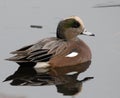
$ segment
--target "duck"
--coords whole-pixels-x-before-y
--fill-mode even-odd
[[[31,66],[35,68],[45,68],[50,67],[57,68],[55,67],[75,66],[88,61],[91,61],[92,57],[92,54],[90,49],[88,45],[77,36],[81,35],[96,36],[92,33],[87,31],[81,18],[77,16],[71,16],[69,17],[64,19],[59,22],[57,28],[56,33],[56,37],[52,37],[44,38],[37,42],[33,44],[25,46],[17,50],[11,52],[14,56],[7,59],[7,60],[16,62],[17,63],[21,66],[27,66],[27,67]]]

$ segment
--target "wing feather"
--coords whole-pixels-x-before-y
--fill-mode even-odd
[[[57,55],[64,51],[66,46],[65,42],[64,41],[59,39],[59,40],[54,37],[52,38],[50,38],[44,39],[35,44],[29,45],[19,49],[15,51],[11,52],[11,54],[16,54],[16,55],[7,59],[7,60],[14,61],[18,63],[21,62],[19,63],[26,62],[41,62],[45,61],[43,62],[47,61],[45,62],[49,61],[49,60],[52,56]]]

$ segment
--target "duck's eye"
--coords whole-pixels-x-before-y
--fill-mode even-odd
[[[77,28],[80,27],[80,23],[75,21],[76,22],[73,22],[72,26],[73,28]]]

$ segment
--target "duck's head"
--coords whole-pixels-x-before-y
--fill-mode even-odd
[[[63,39],[66,40],[70,40],[76,37],[81,34],[92,36],[93,36],[95,35],[89,32],[86,31],[88,30],[86,30],[82,20],[77,16],[71,16],[73,17],[69,17],[59,22],[57,29],[57,38]]]

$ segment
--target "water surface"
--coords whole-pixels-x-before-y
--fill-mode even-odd
[[[119,88],[120,78],[119,79],[120,70],[119,72],[120,66],[119,68],[120,60],[120,51],[119,53],[120,47],[119,43],[120,41],[120,7],[93,8],[98,4],[109,4],[106,2],[112,2],[109,0],[103,0],[99,1],[93,0],[92,1],[88,0],[81,1],[69,0],[60,0],[58,1],[54,0],[50,1],[44,0],[0,0],[0,43],[1,47],[0,56],[0,63],[1,61],[0,68],[0,93],[17,96],[24,96],[27,98],[36,98],[40,97],[47,98],[51,97],[56,98],[63,98],[64,96],[56,91],[56,87],[54,86],[27,86],[11,86],[9,83],[11,82],[2,82],[5,78],[14,73],[19,67],[16,63],[12,62],[5,61],[4,59],[11,56],[9,52],[17,49],[25,45],[33,43],[45,37],[55,36],[55,33],[57,25],[60,20],[69,16],[76,15],[82,18],[88,31],[92,32],[96,35],[95,37],[81,36],[79,37],[82,39],[88,44],[91,49],[92,53],[92,62],[88,70],[78,76],[78,79],[84,79],[84,77],[89,77],[93,76],[93,79],[85,83],[83,83],[82,92],[75,96],[77,98],[120,98]],[[40,25],[44,27],[41,29],[30,28],[30,25]],[[118,0],[114,0],[114,2],[118,2]]]

